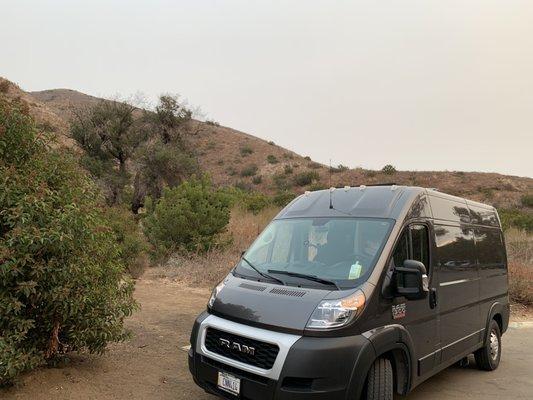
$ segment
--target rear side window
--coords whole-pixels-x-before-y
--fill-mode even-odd
[[[501,265],[505,263],[505,255],[502,237],[500,231],[496,229],[484,228],[477,228],[475,231],[477,258],[481,268]]]
[[[435,230],[437,251],[437,255],[439,263],[442,267],[451,268],[463,268],[475,264],[473,233],[471,228],[464,228],[452,226],[436,225]]]

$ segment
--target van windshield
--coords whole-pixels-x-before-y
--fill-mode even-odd
[[[293,274],[304,274],[330,281],[342,289],[354,287],[366,280],[372,271],[391,230],[392,220],[384,219],[350,218],[298,218],[276,220],[269,224],[248,250],[235,269],[238,274],[257,279],[267,279],[262,273],[281,280],[290,285],[321,286],[321,282],[301,279]]]

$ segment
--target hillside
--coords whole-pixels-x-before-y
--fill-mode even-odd
[[[451,171],[399,171],[391,174],[358,168],[350,170],[336,169],[330,174],[329,168],[273,143],[233,129],[216,124],[192,120],[190,124],[190,146],[195,149],[200,164],[212,177],[217,185],[237,185],[243,188],[255,189],[271,194],[283,190],[290,190],[298,193],[310,189],[332,186],[371,184],[390,182],[401,184],[433,187],[445,192],[492,204],[498,207],[522,207],[521,199],[525,194],[533,192],[533,179],[490,173]],[[68,89],[56,89],[37,92],[25,92],[15,85],[11,84],[7,93],[9,97],[18,97],[27,102],[32,114],[40,124],[49,123],[61,136],[68,133],[68,122],[72,115],[72,111],[93,105],[101,99]],[[71,140],[66,139],[62,142],[69,147],[73,145]]]

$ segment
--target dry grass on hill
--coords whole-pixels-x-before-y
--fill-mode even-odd
[[[510,295],[512,301],[533,307],[533,235],[514,229],[512,229],[506,232],[506,242],[508,253],[509,267],[510,277],[509,275]]]

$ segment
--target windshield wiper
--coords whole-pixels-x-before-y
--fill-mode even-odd
[[[283,285],[285,285],[285,282],[282,280],[278,278],[272,276],[261,271],[256,267],[249,261],[243,256],[240,258],[245,261],[249,266],[261,276],[268,279],[275,281]]]
[[[277,270],[269,269],[268,272],[271,273],[281,274],[294,277],[297,277],[314,281],[322,284],[334,286],[337,290],[341,290],[341,288],[333,281],[321,278],[314,275],[310,275],[294,272],[282,270]]]

